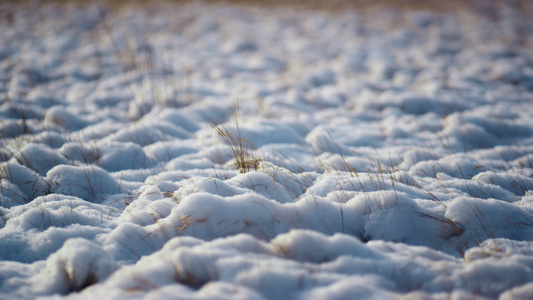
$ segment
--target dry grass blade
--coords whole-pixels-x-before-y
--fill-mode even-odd
[[[452,232],[444,238],[446,239],[450,239],[450,238],[459,236],[463,234],[465,230],[463,225],[455,221],[450,219],[443,216],[434,216],[426,213],[418,212],[417,213],[423,217],[424,217],[439,221],[450,226]]]

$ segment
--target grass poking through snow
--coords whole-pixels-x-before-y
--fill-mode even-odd
[[[236,126],[236,133],[232,132],[227,126],[222,124],[217,126],[213,126],[218,136],[220,136],[230,149],[235,161],[234,165],[239,173],[246,173],[253,170],[254,171],[258,170],[261,159],[253,155],[253,145],[249,140],[242,136],[239,121],[239,109],[238,106],[232,115],[232,118]]]

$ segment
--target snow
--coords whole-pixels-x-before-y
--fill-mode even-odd
[[[199,1],[140,4],[30,2],[0,4],[0,204],[0,299],[13,299],[529,299],[533,297],[533,53],[532,3],[526,2],[409,2],[397,5],[386,1],[330,4],[326,2],[261,4]]]

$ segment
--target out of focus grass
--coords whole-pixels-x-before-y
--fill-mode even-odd
[[[262,6],[266,7],[281,6],[296,8],[308,8],[332,10],[363,9],[386,8],[409,10],[430,10],[435,11],[465,9],[470,7],[479,8],[498,8],[504,3],[515,6],[526,13],[533,12],[533,2],[526,0],[504,1],[506,0],[398,0],[250,0],[205,0],[201,1],[189,0],[153,0],[149,1],[137,0],[95,0],[90,3],[96,3],[109,8],[118,8],[127,5],[137,5],[147,7],[154,4],[166,3],[183,4],[194,2],[198,2],[206,5],[213,4],[243,5],[252,6]],[[49,0],[47,1],[41,1],[42,4],[78,4],[87,3],[86,1],[78,0]],[[22,5],[39,3],[39,1],[24,0],[20,1],[14,1],[10,4]]]

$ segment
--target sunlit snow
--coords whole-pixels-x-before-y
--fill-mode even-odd
[[[0,3],[0,299],[374,299],[533,299],[533,3],[529,1],[411,1],[276,3],[187,1],[125,4],[120,2],[25,1]]]

